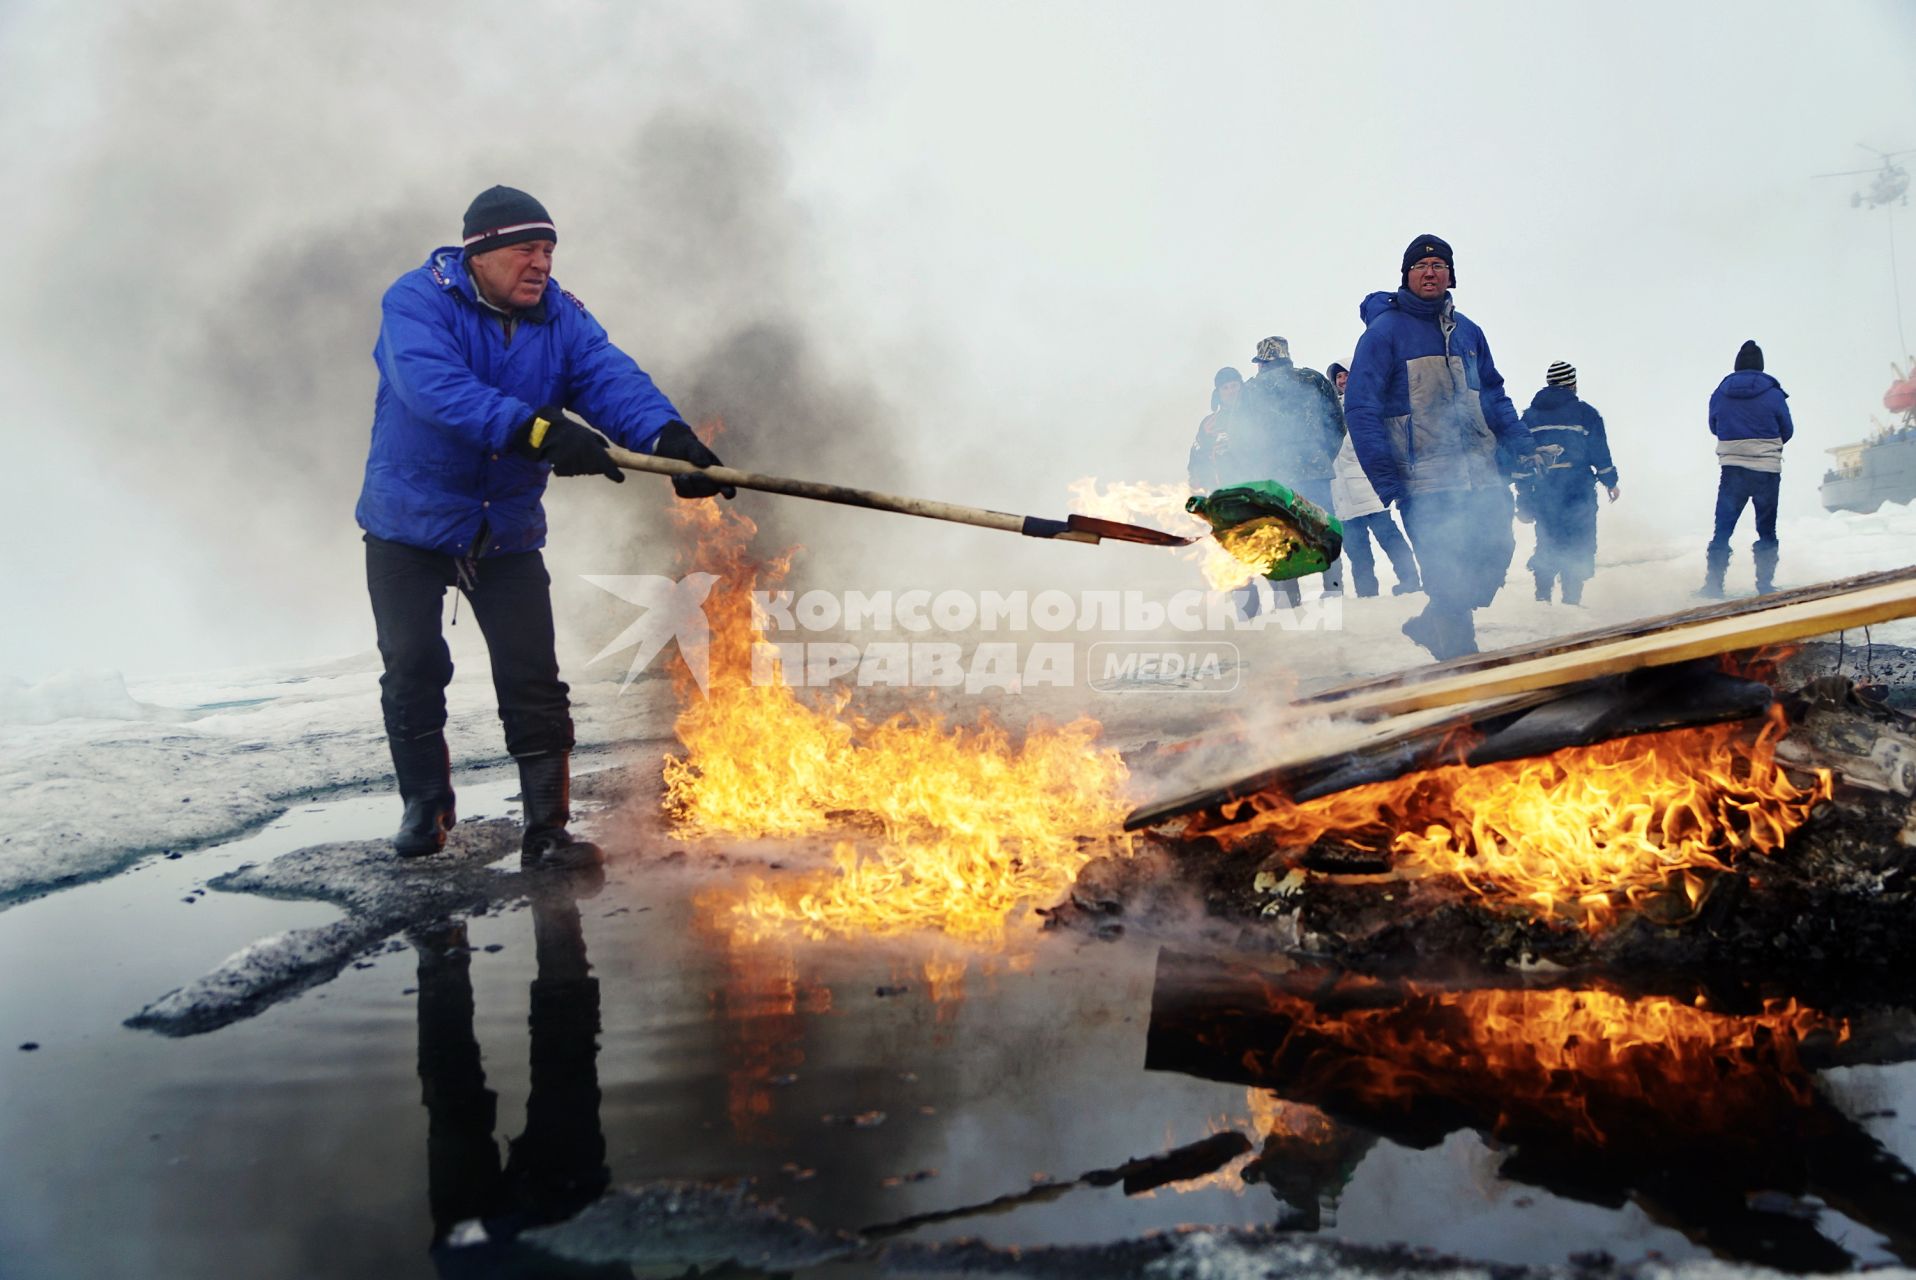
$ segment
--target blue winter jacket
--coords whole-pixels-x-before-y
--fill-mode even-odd
[[[1618,475],[1607,440],[1603,419],[1595,408],[1580,399],[1570,387],[1548,385],[1537,392],[1521,420],[1532,436],[1527,451],[1535,456],[1533,492],[1545,500],[1594,500],[1593,480],[1609,488],[1618,485]]]
[[[1370,294],[1359,307],[1367,327],[1352,358],[1343,411],[1355,452],[1380,499],[1389,504],[1423,494],[1504,485],[1518,458],[1528,453],[1528,435],[1506,393],[1481,329],[1454,309],[1450,293],[1437,300],[1422,300],[1407,289]]]
[[[459,247],[444,247],[395,282],[383,296],[381,331],[373,353],[379,372],[369,455],[356,514],[359,525],[376,537],[455,555],[520,552],[542,547],[547,529],[541,499],[551,467],[513,452],[508,442],[539,408],[556,405],[575,412],[619,445],[648,452],[663,425],[682,416],[637,363],[610,342],[605,331],[578,300],[550,280],[538,305],[514,313],[512,324],[480,301]]]
[[[1757,370],[1740,370],[1727,375],[1712,394],[1709,406],[1709,420],[1712,433],[1720,440],[1776,439],[1787,444],[1793,434],[1793,423],[1786,403],[1787,395],[1773,376]]]

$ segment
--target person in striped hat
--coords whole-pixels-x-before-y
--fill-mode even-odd
[[[444,727],[452,661],[440,627],[444,596],[454,585],[465,595],[486,641],[507,749],[519,765],[525,824],[521,861],[527,868],[596,865],[602,853],[569,833],[569,756],[575,742],[567,686],[559,677],[548,575],[540,552],[547,531],[542,499],[550,475],[624,477],[607,452],[606,437],[626,448],[712,467],[720,461],[687,426],[679,410],[579,301],[550,278],[558,232],[544,205],[523,190],[496,185],[478,195],[466,210],[461,243],[440,248],[389,287],[382,300],[380,333],[373,353],[378,375],[369,453],[355,517],[365,533],[368,585],[382,662],[381,709],[404,811],[393,847],[404,858],[441,850],[457,815]],[[733,496],[710,479],[697,475],[673,478],[680,497]]]
[[[1611,456],[1603,419],[1594,407],[1579,398],[1577,370],[1567,362],[1557,361],[1548,367],[1545,386],[1536,393],[1521,419],[1531,434],[1532,473],[1518,485],[1519,516],[1534,523],[1537,547],[1529,562],[1538,601],[1548,602],[1560,581],[1562,603],[1580,605],[1583,584],[1595,574],[1597,484],[1605,488],[1611,503],[1619,498],[1618,473]]]

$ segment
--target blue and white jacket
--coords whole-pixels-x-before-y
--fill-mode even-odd
[[[395,282],[382,297],[382,327],[373,353],[379,372],[369,455],[356,513],[359,526],[376,537],[459,556],[527,551],[543,545],[547,528],[541,500],[551,467],[511,451],[510,440],[540,407],[562,405],[627,449],[649,451],[663,425],[682,416],[633,359],[610,342],[604,329],[577,299],[550,280],[538,305],[507,315],[481,302],[458,247],[443,247]]]
[[[1602,417],[1594,407],[1583,401],[1568,386],[1547,386],[1538,391],[1521,419],[1532,435],[1529,450],[1535,457],[1534,492],[1545,499],[1594,500],[1593,481],[1612,488],[1619,483]]]
[[[1367,326],[1352,359],[1344,400],[1344,417],[1357,456],[1380,499],[1389,504],[1425,494],[1504,485],[1520,457],[1528,454],[1528,435],[1508,397],[1481,330],[1454,308],[1449,292],[1437,300],[1422,300],[1407,289],[1370,294],[1359,307]]]
[[[1716,450],[1720,464],[1779,474],[1783,447],[1793,435],[1793,425],[1786,401],[1787,395],[1773,376],[1757,370],[1739,370],[1725,377],[1713,393],[1709,405],[1709,425],[1718,442]]]

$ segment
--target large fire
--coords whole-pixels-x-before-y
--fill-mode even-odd
[[[1833,787],[1827,770],[1804,788],[1793,783],[1774,759],[1774,745],[1786,727],[1778,710],[1752,740],[1739,725],[1714,726],[1620,739],[1531,759],[1476,766],[1453,765],[1296,804],[1273,792],[1252,797],[1217,819],[1192,824],[1230,846],[1258,835],[1274,838],[1281,847],[1302,850],[1324,837],[1391,852],[1401,874],[1454,876],[1483,897],[1529,903],[1543,912],[1576,915],[1592,926],[1612,918],[1617,909],[1680,886],[1694,904],[1704,889],[1701,873],[1724,870],[1742,853],[1773,853]]]
[[[998,938],[1008,915],[1023,901],[1054,899],[1090,857],[1127,847],[1122,831],[1124,766],[1115,750],[1097,746],[1098,724],[1086,717],[1062,726],[1034,726],[1020,740],[989,718],[957,725],[925,706],[876,722],[853,712],[848,691],[812,702],[784,682],[754,682],[753,652],[762,641],[750,593],[773,585],[789,567],[789,557],[761,564],[749,551],[754,522],[718,503],[686,503],[674,509],[692,536],[694,567],[720,577],[705,605],[711,629],[707,687],[703,697],[681,669],[676,734],[684,750],[666,760],[667,810],[687,834],[788,837],[866,829],[870,836],[836,842],[831,871],[796,885],[753,882],[736,909],[742,921],[767,926],[797,925],[814,934],[888,933],[930,927],[968,938]]]

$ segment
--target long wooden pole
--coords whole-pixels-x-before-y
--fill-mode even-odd
[[[702,467],[680,460],[638,453],[608,445],[608,454],[620,468],[672,476],[700,475],[722,485],[975,526],[1042,538],[1094,544],[1106,539],[1165,546],[1189,545],[1194,539],[1140,526],[1074,515],[1060,521],[812,481],[742,471],[722,466]]]

